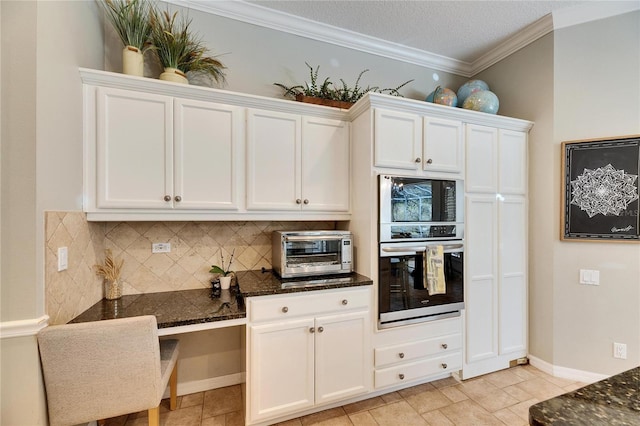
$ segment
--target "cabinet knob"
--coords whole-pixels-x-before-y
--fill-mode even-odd
[[[302,202],[302,200],[300,199],[296,199],[296,204],[301,204]]]
[[[283,313],[287,313],[288,311],[289,310],[287,306],[283,306],[285,307],[281,307],[283,308],[281,309]]]
[[[442,363],[441,365],[443,369],[446,369],[448,367],[446,363]]]
[[[401,352],[398,354],[401,359],[405,357],[405,354],[402,352]]]
[[[415,159],[415,163],[421,163],[421,161],[422,161],[420,157],[419,157]]]
[[[341,303],[343,304],[341,305],[346,305],[348,304],[348,300],[347,299],[343,299]]]
[[[434,161],[430,158],[426,160],[427,165],[428,164],[432,164],[433,162]]]
[[[181,202],[182,199],[181,196],[175,196],[175,198],[174,198],[176,202]]]
[[[321,325],[319,328],[318,326],[318,332],[321,333],[325,330],[324,329]]]
[[[401,373],[401,374],[398,375],[398,376],[400,380],[404,380],[405,376],[405,375]]]
[[[440,346],[444,349],[447,349],[448,348],[448,344],[444,343]]]
[[[315,328],[313,327],[312,326],[309,330],[310,333],[315,333]]]
[[[168,202],[171,201],[171,196],[169,195],[165,195],[164,197],[164,201]]]
[[[304,199],[303,203],[306,205],[309,204],[309,200],[308,199]]]

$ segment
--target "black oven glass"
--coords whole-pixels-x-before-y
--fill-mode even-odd
[[[456,222],[456,182],[449,180],[436,180],[394,177],[391,189],[391,221],[395,223],[400,222]]]
[[[424,276],[424,252],[419,252],[412,255],[402,255],[379,258],[379,312],[382,316],[387,313],[406,311],[406,317],[411,317],[410,311],[414,309],[442,307],[444,305],[463,302],[464,298],[463,291],[463,251],[444,254],[444,267],[446,286],[446,294],[429,295]],[[428,309],[421,310],[428,313]]]

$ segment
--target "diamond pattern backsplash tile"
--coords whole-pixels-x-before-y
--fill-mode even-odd
[[[102,279],[95,274],[93,265],[104,262],[104,249],[111,249],[115,259],[124,259],[122,274],[123,295],[202,288],[208,288],[213,275],[208,272],[212,265],[221,265],[222,257],[227,265],[233,253],[231,270],[238,271],[271,268],[271,233],[275,230],[306,230],[335,229],[335,222],[290,222],[264,221],[246,222],[87,222],[83,212],[46,212],[45,217],[46,224],[45,279],[47,313],[50,317],[50,324],[65,323],[98,301],[103,297]],[[57,247],[69,246],[69,270],[57,272]],[[167,253],[152,253],[152,243],[171,243],[171,251]]]

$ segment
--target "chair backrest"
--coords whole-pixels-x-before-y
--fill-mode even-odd
[[[46,390],[50,425],[72,425],[149,409],[159,405],[162,394],[161,383],[161,364],[156,320],[154,316],[141,316],[137,317],[47,327],[39,332],[37,336]]]

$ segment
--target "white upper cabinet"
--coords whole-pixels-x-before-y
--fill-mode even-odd
[[[525,194],[527,190],[527,133],[518,131],[503,130],[501,129],[498,136],[499,140],[499,193],[504,195],[509,194]]]
[[[175,121],[174,158],[175,162],[174,175],[174,207],[183,209],[238,210],[240,178],[243,172],[242,148],[243,144],[243,110],[238,107],[191,100],[178,99],[174,100]]]
[[[498,129],[490,127],[466,124],[466,165],[465,188],[466,192],[485,193],[495,193],[498,188],[498,158],[497,154],[498,144]]]
[[[129,208],[162,209],[167,208],[166,196],[173,197],[173,164],[172,147],[173,139],[172,98],[163,96],[116,89],[98,88],[96,95],[96,131],[95,155],[91,160],[96,179],[93,183],[95,187],[96,203],[98,208]]]
[[[462,122],[457,120],[451,120],[438,118],[424,117],[423,126],[423,151],[424,155],[423,162],[423,170],[429,172],[443,172],[461,174],[464,169],[464,158],[463,129]]]
[[[350,151],[348,123],[344,121],[304,116],[286,113],[252,109],[248,111],[247,178],[247,210],[258,210],[317,212],[349,212],[350,173]]]
[[[410,170],[418,170],[422,162],[422,129],[420,115],[379,109],[375,109],[374,124],[375,128],[374,135],[374,166]]]

